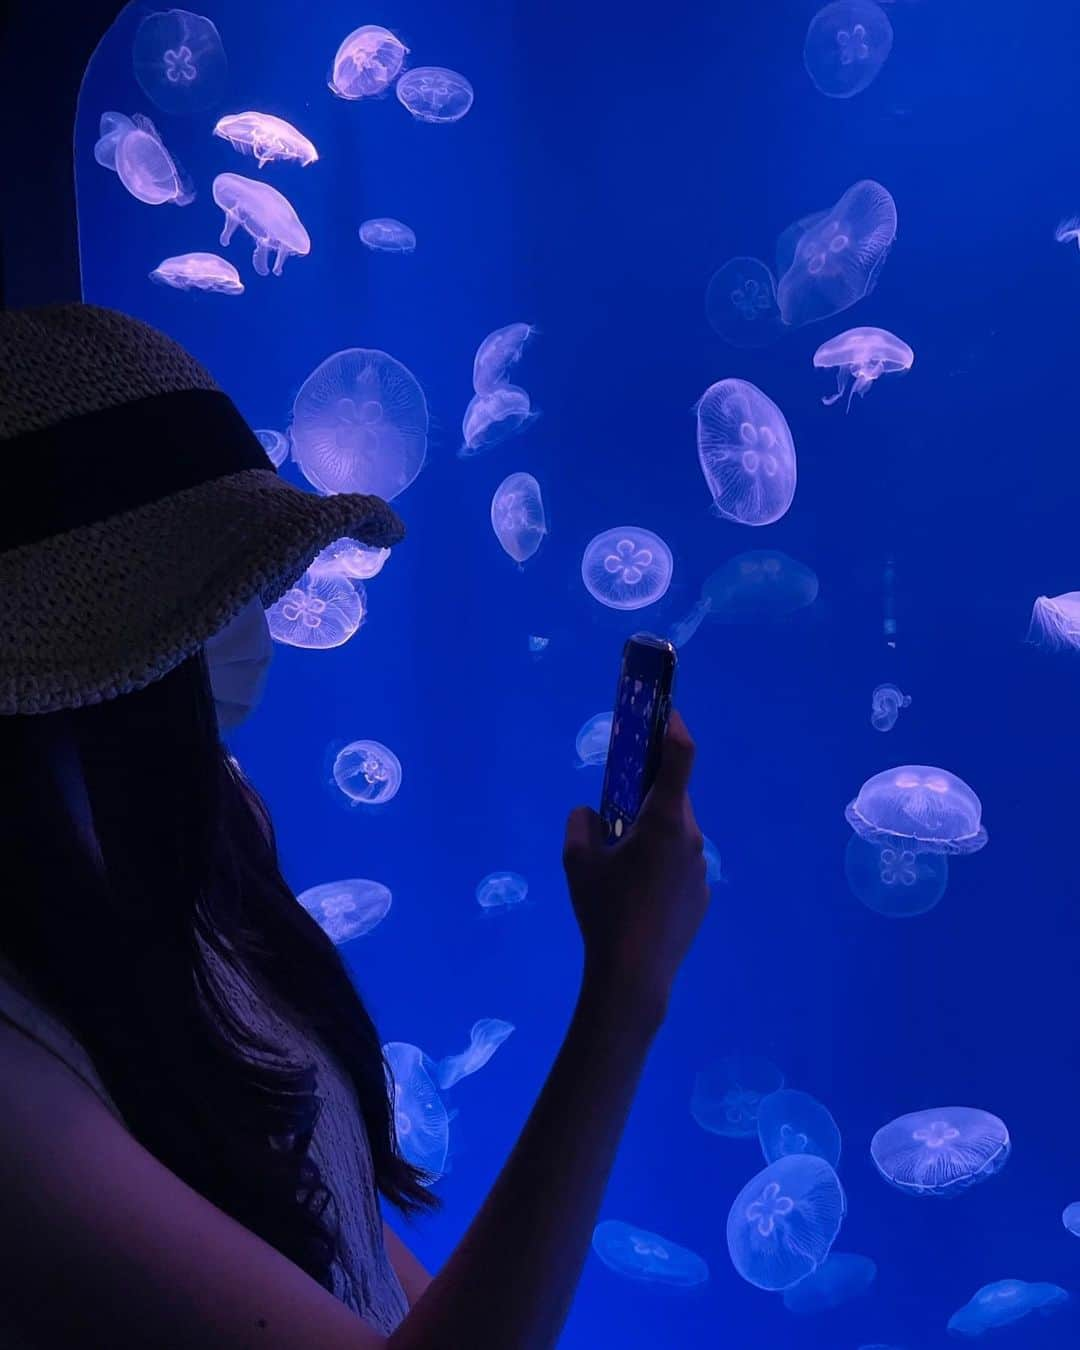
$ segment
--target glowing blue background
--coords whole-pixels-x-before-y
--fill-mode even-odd
[[[700,744],[695,803],[727,872],[650,1059],[601,1214],[661,1233],[709,1260],[711,1283],[681,1297],[621,1281],[590,1255],[563,1342],[567,1348],[744,1345],[841,1350],[872,1341],[944,1347],[946,1318],[984,1283],[1007,1276],[1079,1286],[1080,1249],[1059,1218],[1076,1193],[1076,802],[1080,741],[1076,667],[1021,645],[1033,597],[1077,588],[1076,335],[1080,258],[1051,239],[1058,218],[1080,210],[1075,164],[1080,10],[1051,3],[1028,28],[1015,5],[972,0],[891,6],[896,46],[878,81],[850,103],[822,98],[801,66],[810,3],[670,6],[645,20],[615,2],[445,6],[406,0],[359,13],[351,3],[208,3],[229,51],[230,91],[220,110],[191,120],[159,114],[140,95],[129,66],[132,11],[102,45],[83,90],[77,145],[86,296],[160,324],[205,360],[254,425],[283,428],[298,384],[323,357],[346,345],[380,346],[408,365],[424,386],[435,419],[427,468],[398,502],[410,537],[369,588],[369,625],[340,652],[278,651],[265,706],[235,747],[273,807],[287,872],[296,889],[358,873],[386,882],[396,899],[387,921],[348,955],[385,1038],[416,1042],[435,1058],[462,1049],[477,1016],[507,1017],[519,1028],[484,1070],[446,1095],[459,1110],[443,1212],[411,1236],[420,1256],[436,1267],[459,1237],[510,1149],[559,1043],[577,988],[580,949],[558,862],[567,808],[598,796],[599,772],[573,769],[576,730],[611,700],[621,639],[641,625],[662,630],[691,607],[702,579],[736,551],[774,546],[815,567],[822,585],[813,619],[767,629],[704,626],[683,652],[678,699]],[[838,1118],[850,1212],[837,1245],[878,1261],[877,1288],[859,1304],[804,1322],[735,1276],[723,1240],[729,1202],[762,1161],[755,1145],[705,1135],[687,1110],[694,1071],[713,1057],[738,1049],[768,1054]],[[766,352],[738,352],[709,334],[702,312],[707,278],[731,254],[770,254],[779,231],[870,175],[897,198],[900,235],[874,295],[840,318],[793,332]],[[845,805],[868,775],[899,761],[943,764],[980,792],[991,837],[987,851],[955,862],[945,900],[928,916],[892,923],[862,908],[844,885]],[[760,532],[714,520],[695,456],[692,404],[710,382],[729,375],[754,380],[785,410],[799,451],[799,484],[792,512]],[[890,1192],[867,1154],[871,1132],[899,1112],[955,1101],[1000,1113],[1015,1139],[1002,1176],[947,1205]],[[290,197],[313,237],[311,257],[289,259],[281,279],[254,277],[246,235],[226,250],[248,288],[238,300],[155,288],[145,276],[165,255],[218,245],[211,177],[224,169],[266,178]],[[412,47],[411,61],[460,68],[476,85],[474,110],[456,127],[419,125],[396,102],[342,103],[324,85],[335,45],[358,21],[388,24]],[[476,344],[491,328],[520,318],[541,326],[517,373],[544,416],[521,438],[465,463],[455,457]],[[580,551],[596,531],[625,520],[655,528],[675,551],[675,584],[662,604],[634,616],[601,609],[580,584]],[[91,159],[99,114],[146,111],[195,180],[198,200],[183,210],[142,206]],[[819,404],[833,382],[810,366],[814,348],[850,322],[893,328],[917,353],[911,376],[883,380],[848,416]],[[359,736],[385,740],[405,765],[403,791],[378,815],[339,812],[324,787],[326,744]],[[317,143],[320,164],[257,169],[208,133],[217,114],[253,106],[287,116]],[[518,468],[540,479],[553,533],[522,575],[501,552],[488,520],[491,491]],[[484,921],[473,895],[477,880],[496,868],[526,873],[534,907]],[[370,255],[355,236],[362,219],[389,213],[417,231],[415,256]],[[887,738],[869,727],[870,692],[888,678],[915,698]],[[896,558],[900,645],[890,654],[881,638],[881,578],[887,554]],[[1026,1348],[1075,1344],[1074,1312],[1012,1333]],[[541,660],[527,654],[528,633],[552,637]]]

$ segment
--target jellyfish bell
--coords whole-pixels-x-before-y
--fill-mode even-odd
[[[1054,237],[1057,242],[1062,243],[1075,242],[1080,248],[1080,217],[1074,216],[1063,219],[1056,228]]]
[[[871,1155],[878,1170],[885,1180],[902,1191],[917,1196],[950,1197],[992,1177],[1006,1164],[1011,1148],[1009,1133],[1003,1121],[989,1112],[970,1107],[935,1107],[901,1116],[879,1129],[871,1141]]]
[[[528,884],[525,878],[519,874],[507,871],[488,874],[478,883],[475,893],[477,902],[483,910],[515,907],[523,903],[528,895]]]
[[[416,67],[399,78],[396,87],[397,98],[417,121],[432,123],[449,123],[458,121],[468,113],[474,101],[474,91],[469,81],[457,71],[439,67]]]
[[[510,475],[497,487],[492,499],[490,513],[493,530],[504,552],[521,565],[536,553],[548,530],[540,486],[536,479],[528,473],[518,472]]]
[[[375,740],[357,740],[348,744],[335,755],[331,771],[334,784],[352,805],[381,806],[393,799],[400,789],[403,775],[402,765],[396,754],[385,745]]]
[[[783,1298],[785,1308],[798,1315],[812,1315],[831,1310],[868,1293],[876,1278],[877,1268],[873,1260],[865,1256],[834,1251],[815,1271],[784,1291]]]
[[[324,650],[339,647],[352,638],[362,625],[366,614],[366,596],[341,578],[309,568],[297,582],[273,605],[265,612],[272,639],[281,644],[317,650]]]
[[[886,14],[874,0],[836,0],[817,12],[810,23],[804,45],[804,63],[811,79],[820,92],[832,98],[850,98],[865,89],[876,77],[890,54],[893,42],[892,26]]]
[[[436,1180],[445,1172],[449,1150],[449,1116],[430,1074],[422,1050],[408,1043],[390,1042],[381,1047],[393,1099],[395,1132],[400,1153],[413,1165],[428,1174],[430,1180]]]
[[[343,39],[336,52],[328,82],[331,92],[343,99],[352,101],[385,95],[399,74],[409,50],[391,30],[375,25],[364,25],[352,31]]]
[[[845,875],[851,892],[870,910],[889,918],[908,918],[925,914],[935,907],[944,895],[948,882],[948,859],[945,853],[924,851],[915,841],[893,838],[884,843],[865,839],[854,833],[847,844],[844,862]]]
[[[747,381],[731,378],[710,385],[696,406],[698,455],[700,465],[718,514],[737,523],[754,526],[770,524],[781,518],[791,506],[796,486],[796,455],[791,433],[783,413],[767,395]]]
[[[436,1067],[436,1081],[440,1090],[448,1090],[463,1078],[476,1072],[489,1061],[499,1047],[516,1030],[513,1024],[498,1018],[485,1018],[473,1023],[470,1034],[470,1044],[462,1053],[449,1056],[441,1060]]]
[[[1052,650],[1080,650],[1080,591],[1061,594],[1053,597],[1039,596],[1034,602],[1028,634],[1028,641]]]
[[[794,1154],[810,1154],[822,1158],[835,1168],[838,1164],[841,1151],[841,1137],[836,1121],[825,1106],[807,1093],[792,1089],[783,1088],[762,1098],[757,1109],[757,1133],[766,1162],[771,1163],[782,1157]]]
[[[369,580],[381,571],[390,555],[390,550],[386,548],[370,547],[348,537],[342,537],[329,545],[319,553],[311,565],[312,569],[336,572],[354,581]]]
[[[398,220],[388,217],[367,219],[359,226],[359,236],[362,243],[372,251],[396,253],[410,253],[415,251],[417,242],[415,233],[409,226]]]
[[[650,1283],[658,1283],[674,1288],[691,1288],[705,1283],[710,1278],[707,1263],[695,1253],[659,1235],[617,1220],[604,1220],[594,1230],[592,1241],[593,1250],[605,1266],[624,1278]]]
[[[529,396],[525,390],[510,384],[502,384],[483,394],[475,394],[467,406],[462,422],[463,442],[458,457],[467,457],[483,452],[523,430],[538,415],[532,409]]]
[[[1071,1299],[1069,1293],[1056,1284],[1008,1279],[988,1284],[979,1289],[966,1304],[951,1316],[947,1325],[949,1331],[957,1335],[975,1337],[1013,1324],[1036,1312],[1044,1317],[1058,1310]]]
[[[1062,1220],[1063,1224],[1067,1231],[1076,1236],[1080,1236],[1080,1202],[1072,1202],[1063,1209]]]
[[[392,904],[392,895],[388,888],[375,881],[354,878],[317,885],[299,893],[296,900],[315,920],[335,945],[341,945],[369,933],[384,919]]]
[[[289,450],[289,442],[287,436],[273,429],[256,429],[254,433],[267,454],[272,464],[276,467],[280,467],[288,456]],[[310,565],[314,569],[318,559]]]
[[[226,260],[213,253],[193,252],[166,258],[149,274],[150,279],[160,284],[183,290],[195,290],[231,295],[243,294],[244,286],[235,267]]]
[[[254,157],[260,169],[272,161],[290,161],[306,166],[318,160],[319,156],[313,143],[288,121],[270,114],[250,110],[221,117],[213,128],[213,135],[226,141],[238,152]]]
[[[826,208],[800,217],[783,230],[777,240],[776,249],[776,277],[784,276],[794,261],[798,242],[809,229],[824,220],[829,213]]]
[[[135,129],[135,124],[129,116],[113,111],[107,111],[101,114],[99,125],[99,137],[94,147],[94,154],[96,162],[109,170],[116,171],[116,152],[120,139],[129,132]]]
[[[253,257],[254,269],[259,276],[268,276],[270,253],[274,254],[273,275],[281,275],[286,258],[293,255],[306,256],[310,251],[310,237],[289,201],[279,192],[268,184],[232,173],[222,173],[214,179],[212,189],[213,200],[224,211],[225,223],[219,241],[227,247],[238,227],[242,227],[255,242]]]
[[[890,682],[876,686],[872,694],[870,721],[875,730],[885,733],[893,729],[898,719],[900,710],[909,706],[912,700],[910,695],[904,695],[898,687]]]
[[[987,844],[988,835],[981,822],[981,803],[974,791],[959,777],[941,768],[923,765],[904,765],[878,773],[864,783],[857,796],[846,808],[845,815],[856,834],[868,841],[883,844],[911,839],[922,852],[967,854],[977,851]]]
[[[864,397],[876,380],[886,374],[910,370],[914,357],[912,349],[894,334],[879,328],[864,327],[851,329],[823,343],[814,354],[813,361],[815,368],[828,369],[835,368],[837,373],[837,394],[823,397],[822,401],[827,407],[838,401],[851,386],[847,404],[849,410],[854,396]]]
[[[533,326],[523,322],[515,322],[490,332],[479,345],[475,354],[473,368],[473,387],[477,394],[489,393],[500,386],[508,383],[510,368],[520,360],[526,345],[536,331]]]
[[[710,1133],[733,1138],[754,1138],[758,1133],[758,1115],[762,1100],[784,1087],[784,1075],[772,1062],[760,1056],[735,1054],[724,1057],[696,1074],[691,1100],[691,1113],[698,1125]]]
[[[742,1278],[759,1288],[779,1293],[815,1272],[827,1259],[846,1213],[846,1197],[834,1169],[824,1160],[808,1153],[782,1157],[754,1176],[736,1197],[727,1220],[727,1243],[733,1265]]]
[[[784,620],[814,604],[819,592],[818,578],[810,568],[780,550],[748,550],[734,556],[708,577],[702,588],[701,598],[707,618],[730,623],[766,623]]]
[[[195,197],[191,182],[180,165],[166,148],[151,120],[139,114],[121,121],[121,114],[105,114],[102,119],[102,135],[95,148],[95,158],[105,167],[112,168],[130,194],[145,204],[157,205],[170,203],[179,206],[189,205]],[[115,119],[105,131],[106,117]]]
[[[610,711],[603,711],[588,718],[579,731],[576,738],[575,747],[578,757],[578,767],[595,766],[603,766],[606,762],[610,744],[613,716]]]
[[[751,257],[736,257],[729,260],[713,274],[706,289],[705,302],[706,316],[710,325],[719,336],[735,347],[749,349],[764,347],[778,340],[785,330],[777,307],[775,278],[767,265],[759,259]]]
[[[673,557],[667,545],[655,532],[636,526],[619,526],[596,535],[587,545],[582,558],[581,572],[586,589],[602,605],[619,610],[636,610],[656,602],[668,591],[673,571]]]
[[[180,8],[147,14],[139,24],[133,43],[132,53],[135,76],[145,95],[160,109],[171,114],[189,114],[202,111],[218,103],[224,94],[228,68],[224,48],[217,28],[209,18]]]

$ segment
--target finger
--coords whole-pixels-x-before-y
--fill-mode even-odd
[[[672,710],[661,752],[659,768],[649,796],[653,805],[668,810],[680,807],[687,793],[695,754],[695,745],[678,711]]]
[[[564,846],[564,858],[577,859],[587,856],[604,843],[606,836],[605,828],[601,817],[593,810],[586,806],[579,806],[572,811],[567,822]]]

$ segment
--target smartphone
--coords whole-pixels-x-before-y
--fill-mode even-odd
[[[674,646],[666,640],[644,632],[628,638],[623,650],[617,687],[601,801],[600,813],[607,829],[609,842],[617,842],[633,822],[655,777],[671,708],[677,656]]]

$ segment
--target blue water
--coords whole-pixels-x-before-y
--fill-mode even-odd
[[[408,1237],[432,1268],[452,1250],[511,1148],[561,1039],[576,993],[581,953],[558,862],[569,807],[599,798],[599,770],[574,768],[577,728],[611,702],[620,642],[640,626],[663,632],[692,607],[704,578],[740,550],[778,547],[819,574],[820,599],[795,620],[766,626],[705,624],[683,650],[677,699],[699,743],[694,801],[725,872],[648,1064],[600,1216],[665,1236],[708,1260],[708,1284],[674,1292],[624,1280],[590,1254],[562,1343],[565,1347],[944,1347],[947,1318],[990,1280],[1052,1281],[1080,1294],[1080,1248],[1059,1217],[1080,1192],[1076,1136],[1077,664],[1023,644],[1033,598],[1078,588],[1075,334],[1080,256],[1051,238],[1060,217],[1080,211],[1075,149],[1080,10],[965,0],[890,5],[896,46],[876,82],[850,102],[822,97],[801,64],[812,3],[671,6],[644,17],[618,4],[394,4],[360,15],[352,4],[224,1],[207,6],[229,53],[228,93],[221,107],[191,119],[156,112],[138,90],[129,63],[137,10],[122,15],[88,68],[76,144],[85,295],[160,325],[204,360],[254,426],[285,428],[296,389],[316,363],[347,345],[383,348],[415,372],[433,413],[428,465],[396,504],[410,534],[369,590],[370,620],[351,643],[330,653],[278,648],[265,704],[233,744],[273,809],[288,877],[297,890],[344,876],[372,876],[395,893],[389,918],[345,954],[385,1039],[415,1043],[436,1059],[463,1049],[477,1017],[507,1018],[518,1029],[480,1072],[452,1088],[451,1171],[437,1186],[445,1207]],[[756,1141],[706,1134],[688,1110],[695,1072],[726,1052],[765,1054],[833,1113],[844,1139],[839,1169],[850,1207],[836,1247],[873,1258],[879,1274],[869,1295],[804,1319],[735,1274],[723,1234],[730,1202],[763,1161]],[[900,234],[875,292],[852,309],[756,353],[728,347],[705,324],[704,287],[727,257],[770,253],[779,231],[870,176],[896,199]],[[845,805],[872,773],[903,762],[943,765],[980,793],[990,845],[952,861],[946,896],[931,912],[899,922],[865,909],[844,882]],[[785,410],[800,458],[795,505],[779,523],[757,531],[715,519],[696,459],[692,407],[709,383],[733,375],[756,383]],[[885,1185],[869,1157],[870,1136],[892,1117],[942,1103],[982,1107],[1008,1122],[1014,1153],[1000,1175],[951,1201],[913,1198]],[[453,127],[415,123],[395,100],[346,104],[325,88],[336,44],[358,22],[386,23],[413,49],[410,60],[463,70],[477,90],[474,109]],[[542,415],[522,436],[469,461],[455,457],[475,346],[490,329],[520,319],[540,327],[518,370]],[[246,235],[222,251],[210,183],[223,170],[261,176],[288,195],[313,238],[310,257],[289,259],[281,278],[254,276]],[[674,551],[674,583],[662,602],[635,615],[601,608],[581,585],[580,554],[597,531],[627,521],[655,529]],[[193,205],[146,207],[92,160],[103,110],[149,113],[196,183]],[[834,386],[809,360],[821,341],[856,323],[891,328],[915,349],[914,371],[882,380],[848,415],[819,401]],[[363,736],[391,745],[405,767],[402,792],[376,814],[341,810],[326,785],[326,746]],[[218,114],[254,107],[289,117],[319,146],[317,165],[256,167],[209,133]],[[517,469],[541,481],[552,533],[521,573],[499,548],[487,516],[494,487]],[[196,296],[153,286],[146,276],[167,254],[220,250],[242,273],[243,297]],[[362,219],[395,215],[417,231],[415,255],[370,254],[356,238]],[[1074,1307],[1003,1333],[1003,1345],[1074,1346],[1080,1338]],[[528,905],[484,916],[473,893],[484,874],[509,869],[529,878]],[[887,737],[869,726],[871,691],[889,680],[914,697]],[[882,636],[886,560],[895,561],[896,648]],[[527,650],[530,633],[552,639],[538,659]]]

